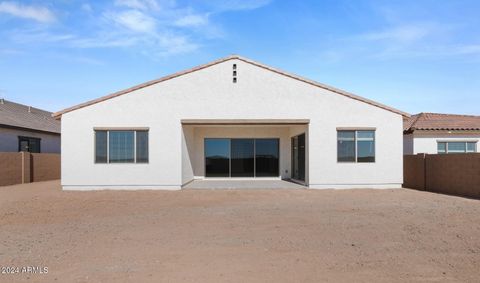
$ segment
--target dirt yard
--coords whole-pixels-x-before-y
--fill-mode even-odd
[[[0,267],[48,267],[48,273],[0,274],[0,282],[32,281],[59,282],[295,282],[447,281],[478,282],[480,278],[480,201],[411,190],[259,190],[237,191],[227,190],[62,192],[58,181],[16,186],[0,187]]]

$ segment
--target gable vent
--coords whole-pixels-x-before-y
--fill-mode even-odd
[[[233,64],[232,69],[233,69],[232,73],[233,79],[233,83],[236,83],[237,81],[237,65],[235,64]]]

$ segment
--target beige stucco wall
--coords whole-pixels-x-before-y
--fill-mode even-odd
[[[163,189],[179,189],[198,167],[198,157],[189,154],[187,141],[196,131],[183,131],[181,121],[185,119],[308,119],[310,123],[308,129],[308,182],[311,188],[401,187],[403,172],[402,119],[401,115],[341,95],[264,69],[239,60],[233,59],[198,71],[131,92],[127,94],[67,113],[62,116],[62,184],[65,189],[99,189],[103,188],[130,189],[158,188]],[[149,127],[149,164],[94,164],[94,127]],[[337,163],[337,127],[372,127],[376,129],[376,163]],[[238,82],[232,84],[232,64],[237,64]],[[185,166],[190,162],[197,162],[194,167]]]

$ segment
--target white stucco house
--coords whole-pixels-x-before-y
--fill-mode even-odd
[[[61,119],[62,145],[62,185],[64,189],[80,190],[101,189],[179,189],[194,180],[216,179],[265,180],[289,179],[311,188],[400,188],[403,181],[403,151],[402,144],[403,120],[408,114],[362,97],[279,70],[239,56],[230,56],[210,63],[155,80],[54,113],[54,117]]]
[[[417,154],[421,153],[434,154],[465,153],[471,153],[478,152],[478,143],[480,139],[480,116],[466,115],[431,113],[420,113],[404,119],[404,154]]]

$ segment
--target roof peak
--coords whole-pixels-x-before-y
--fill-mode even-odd
[[[363,97],[358,96],[354,94],[315,81],[274,68],[236,54],[232,54],[230,55],[205,64],[201,65],[182,71],[140,84],[127,89],[116,92],[72,107],[70,107],[52,114],[52,116],[58,119],[64,114],[106,100],[143,88],[168,80],[207,68],[211,66],[235,59],[264,69],[314,86],[325,89],[330,91],[371,105],[406,117],[410,117],[410,114]]]

